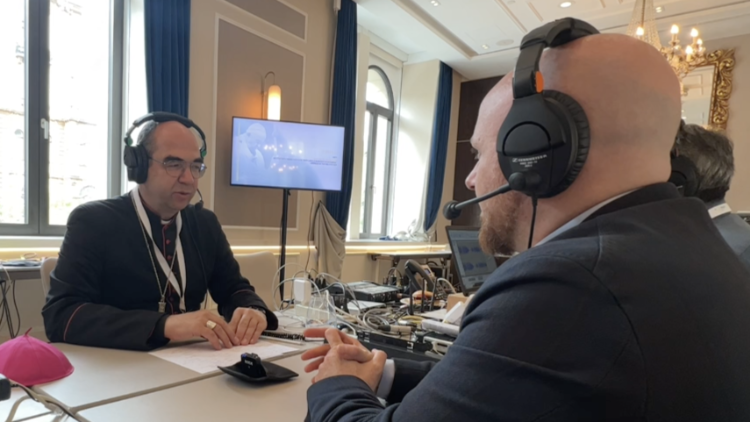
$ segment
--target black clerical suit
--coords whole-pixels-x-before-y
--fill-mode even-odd
[[[311,421],[609,421],[742,422],[750,420],[750,288],[744,267],[718,233],[701,201],[681,197],[672,185],[660,184],[643,188],[607,204],[577,226],[509,260],[485,282],[467,308],[459,336],[440,363],[434,364],[397,360],[393,386],[387,399],[391,405],[384,409],[366,383],[354,377],[340,376],[319,381],[307,391]]]
[[[180,296],[167,280],[155,254],[163,253],[168,262],[175,260],[176,229],[174,219],[166,224],[152,212],[146,209],[157,250],[146,240],[130,194],[117,198],[87,203],[76,208],[69,216],[66,233],[55,270],[51,274],[50,291],[42,312],[47,336],[51,341],[112,348],[147,350],[165,345],[169,341],[164,336],[164,325],[168,315],[180,313]],[[265,313],[269,329],[277,329],[277,319],[242,275],[218,220],[212,211],[190,207],[182,211],[182,228],[180,235],[187,275],[185,305],[187,312],[199,310],[208,289],[224,318],[230,320],[236,307],[255,308]],[[168,286],[165,313],[157,312],[165,282]],[[172,267],[176,277],[181,280],[179,266],[176,261]],[[159,278],[157,285],[155,270]]]

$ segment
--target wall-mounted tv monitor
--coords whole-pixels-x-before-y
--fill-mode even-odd
[[[340,191],[342,182],[344,139],[344,127],[334,126],[234,117],[232,133],[232,157],[230,183],[233,186],[240,186],[285,189],[325,191]]]

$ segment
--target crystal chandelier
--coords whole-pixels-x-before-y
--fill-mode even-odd
[[[698,36],[698,30],[694,28],[691,31],[692,43],[683,49],[678,38],[679,29],[678,25],[673,25],[671,29],[672,38],[668,46],[662,46],[659,37],[658,31],[656,26],[655,11],[653,0],[637,0],[630,23],[627,29],[627,34],[648,43],[658,49],[670,64],[680,81],[691,71],[705,63],[705,48],[702,41]]]

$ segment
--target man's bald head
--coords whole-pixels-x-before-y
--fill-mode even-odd
[[[185,126],[181,123],[176,121],[168,121],[160,123],[153,121],[148,121],[142,126],[138,136],[138,143],[144,146],[150,156],[153,155],[158,146],[160,139],[195,139],[195,143],[198,148],[202,146],[201,142],[193,131]]]
[[[617,34],[602,34],[586,37],[556,48],[545,51],[540,62],[540,69],[544,77],[546,90],[560,91],[572,97],[581,105],[589,120],[592,138],[599,144],[623,141],[626,145],[641,141],[648,147],[655,146],[668,152],[672,147],[681,117],[681,98],[679,81],[668,63],[658,51],[650,45],[631,37]],[[490,91],[481,105],[479,118],[494,117],[498,130],[512,104],[512,83],[513,73],[509,73]]]
[[[537,241],[583,211],[611,197],[650,184],[667,181],[670,173],[669,154],[679,125],[681,104],[679,81],[667,62],[655,48],[636,39],[622,35],[603,34],[586,37],[544,52],[539,66],[545,80],[545,89],[560,91],[572,97],[581,105],[589,120],[591,141],[588,159],[576,181],[568,190],[553,198],[540,201]],[[497,134],[512,105],[512,75],[507,75],[487,95],[481,106],[472,144],[478,152],[478,162],[466,182],[469,189],[475,189],[478,196],[485,194],[506,182],[500,171],[495,150]],[[512,228],[529,223],[529,205],[523,196],[518,194],[497,197],[482,204],[485,248],[492,251],[522,250],[521,235]]]
[[[540,64],[540,69],[545,78],[545,89],[561,91],[575,98],[586,112],[591,126],[592,148],[597,148],[596,144],[621,143],[623,147],[630,145],[637,147],[654,147],[662,150],[667,154],[672,147],[681,117],[681,97],[679,81],[668,63],[659,51],[648,44],[628,36],[616,34],[603,34],[583,38],[563,46],[545,51]]]

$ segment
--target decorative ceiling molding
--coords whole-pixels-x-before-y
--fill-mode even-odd
[[[749,1],[741,1],[741,2],[729,4],[721,6],[707,7],[686,12],[662,16],[658,13],[656,19],[657,24],[662,24],[669,27],[677,20],[681,21],[683,27],[703,25],[719,21],[725,20],[726,17],[711,20],[699,19],[708,15],[718,15],[722,13],[729,13],[744,10],[748,10]],[[629,21],[621,25],[614,26],[603,28],[599,28],[601,32],[621,30],[628,27]],[[750,14],[749,10],[746,14]]]
[[[391,0],[396,4],[419,21],[427,28],[457,51],[463,55],[467,60],[479,54],[466,44],[458,37],[427,13],[412,0]]]
[[[523,24],[507,5],[505,4],[503,0],[495,0],[496,4],[500,7],[517,26],[520,31],[525,34],[529,32],[527,28]]]
[[[536,16],[540,23],[543,23],[544,21],[542,16],[533,4],[534,3],[528,2],[526,4],[535,16]]]
[[[391,55],[402,62],[408,61],[409,55],[404,52],[383,39],[375,34],[369,33],[371,44],[381,49],[385,52]]]
[[[451,7],[451,14],[441,9],[433,9],[428,0],[358,0],[359,6],[370,12],[368,18],[372,23],[372,32],[408,55],[407,64],[438,59],[448,64],[469,80],[504,74],[514,66],[518,51],[518,46],[523,36],[540,24],[568,15],[588,21],[605,33],[625,33],[634,5],[634,0],[576,0],[570,9],[559,9],[559,0],[441,0],[441,7]],[[672,23],[687,28],[694,26],[699,28],[705,42],[750,33],[750,0],[659,0],[665,12],[657,14],[657,24],[661,35],[666,41]],[[481,29],[490,25],[486,21],[488,10],[499,29],[497,39],[492,38],[492,33],[483,38]],[[467,19],[475,8],[483,12],[475,19]],[[513,39],[512,45],[499,44],[498,40]],[[452,13],[455,10],[465,10],[460,14]],[[498,14],[502,22],[496,19],[494,13]],[[491,48],[482,47],[484,43]]]

